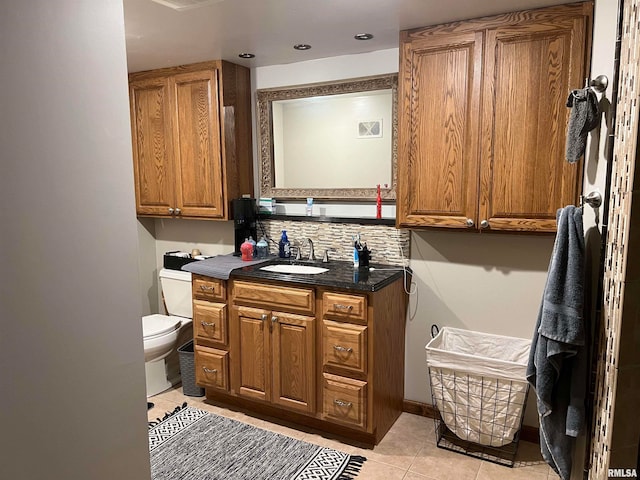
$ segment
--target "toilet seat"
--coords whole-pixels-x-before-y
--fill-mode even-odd
[[[179,317],[158,314],[155,314],[142,317],[143,331],[143,336],[144,340],[149,340],[154,339],[172,332],[178,329],[181,325],[183,319]]]

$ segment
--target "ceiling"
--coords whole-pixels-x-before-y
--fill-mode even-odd
[[[133,72],[215,59],[223,59],[250,67],[291,63],[320,58],[359,53],[398,47],[399,31],[407,29],[531,8],[536,8],[569,2],[565,0],[373,0],[167,0],[169,1],[201,3],[207,1],[212,3],[194,8],[178,11],[150,0],[123,0],[129,72]],[[356,33],[371,33],[375,38],[365,41],[353,39]],[[311,49],[304,51],[293,50],[293,44],[311,44]],[[255,58],[248,60],[237,57],[242,52],[255,53]]]

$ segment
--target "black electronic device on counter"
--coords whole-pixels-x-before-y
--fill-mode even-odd
[[[167,269],[176,270],[180,271],[183,266],[189,263],[196,261],[196,259],[192,258],[190,255],[186,257],[184,256],[178,256],[172,255],[179,251],[169,251],[164,254],[163,261],[163,267]]]
[[[251,198],[232,199],[232,212],[234,223],[234,230],[235,244],[234,255],[241,256],[240,247],[246,238],[252,237],[257,242],[256,227],[257,208],[255,199]]]

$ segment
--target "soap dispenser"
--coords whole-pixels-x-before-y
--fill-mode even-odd
[[[262,236],[261,240],[257,242],[257,257],[260,259],[264,259],[268,257],[269,255],[269,245],[265,237],[266,236]]]
[[[257,250],[256,246],[257,244],[255,240],[254,240],[252,236],[249,236],[248,242],[251,243],[252,247],[252,255],[253,257],[257,257]]]
[[[282,230],[282,234],[281,238],[279,242],[279,257],[282,258],[290,258],[291,254],[290,247],[290,243],[287,236],[286,231],[287,230]]]

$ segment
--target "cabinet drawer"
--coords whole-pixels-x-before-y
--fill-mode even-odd
[[[261,307],[288,312],[308,314],[313,314],[315,310],[315,295],[312,289],[295,288],[250,282],[242,281],[233,281],[233,292],[234,302],[239,304],[248,303],[252,306]]]
[[[193,300],[193,326],[195,338],[211,340],[225,345],[226,346],[228,342],[227,330],[227,308],[226,304],[208,302],[200,300]]]
[[[192,293],[194,298],[203,300],[218,301],[225,301],[226,297],[226,290],[225,281],[208,277],[192,275]]]
[[[228,368],[228,352],[211,348],[200,346],[195,346],[195,372],[196,384],[205,387],[211,387],[228,391],[229,387]]]
[[[346,323],[340,323],[328,320],[323,320],[323,365],[338,367],[359,373],[366,374],[367,370],[367,327],[365,326]]]
[[[354,321],[358,323],[366,323],[367,319],[367,300],[365,296],[325,292],[322,299],[323,316],[330,318],[346,321]]]
[[[366,428],[366,419],[367,383],[343,377],[327,374],[323,374],[323,410],[322,414],[324,419],[330,421],[358,427],[362,428]]]

